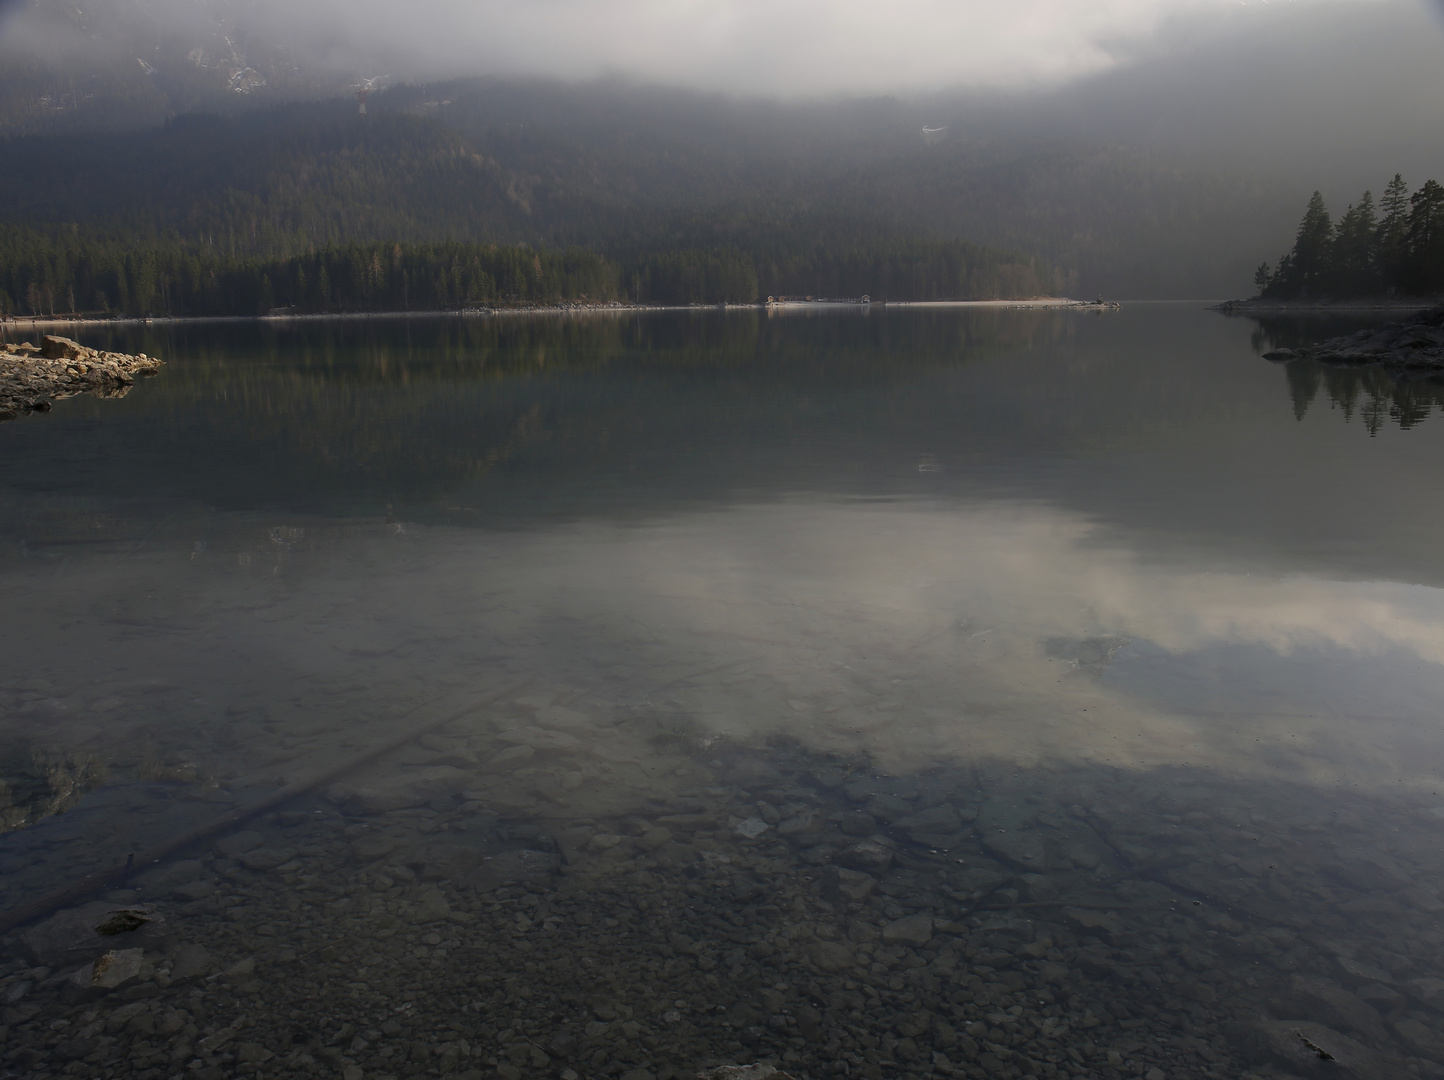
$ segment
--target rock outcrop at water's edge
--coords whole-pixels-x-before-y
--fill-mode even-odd
[[[1444,379],[1444,304],[1439,304],[1409,323],[1394,323],[1327,340],[1300,350],[1281,348],[1265,353],[1265,358],[1274,361],[1311,360],[1327,364],[1345,366],[1379,366],[1400,377],[1423,377]]]
[[[143,354],[132,355],[90,349],[68,338],[46,335],[39,346],[27,343],[0,343],[0,423],[27,412],[46,411],[53,401],[86,393],[99,397],[120,397],[126,394],[137,378],[156,374],[163,361]]]

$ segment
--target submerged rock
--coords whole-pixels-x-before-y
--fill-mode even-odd
[[[72,990],[85,994],[103,993],[123,987],[139,979],[142,971],[143,949],[110,950],[74,972],[68,981]]]
[[[921,947],[931,940],[933,933],[933,921],[929,915],[916,914],[903,917],[893,921],[883,928],[882,935],[884,941],[890,943],[904,943]]]
[[[1331,1025],[1348,1030],[1377,1042],[1386,1040],[1387,1036],[1382,1019],[1374,1007],[1347,990],[1324,980],[1295,975],[1291,983],[1291,995],[1308,1013],[1328,1021]]]
[[[759,836],[769,828],[768,824],[760,818],[755,816],[744,819],[735,826],[734,832],[749,839],[754,839]]]
[[[104,952],[117,948],[159,949],[164,946],[167,936],[166,920],[148,907],[122,908],[103,902],[95,902],[61,912],[21,933],[19,943],[21,950],[33,963],[57,966],[89,960]]]
[[[868,839],[853,844],[842,850],[836,857],[838,863],[856,870],[875,874],[884,871],[891,865],[893,858],[893,851],[891,847],[876,840]]]
[[[1353,1080],[1382,1080],[1399,1074],[1382,1057],[1356,1041],[1321,1024],[1304,1021],[1265,1021],[1238,1025],[1232,1031],[1234,1041],[1242,1047],[1246,1055],[1261,1063],[1277,1064],[1305,1077],[1347,1077]]]
[[[173,983],[196,979],[212,973],[216,966],[216,961],[202,945],[190,944],[181,947],[175,955],[169,977]]]
[[[554,853],[525,849],[502,853],[485,860],[467,877],[467,883],[480,892],[488,892],[507,884],[545,881],[559,870],[562,858]]]
[[[721,1066],[700,1071],[696,1075],[697,1080],[792,1080],[789,1075],[768,1064],[760,1063],[748,1066]]]

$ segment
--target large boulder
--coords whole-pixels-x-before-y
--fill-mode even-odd
[[[40,349],[40,355],[47,359],[57,359],[73,360],[82,359],[91,355],[91,351],[72,339],[60,336],[46,335],[42,339]]]

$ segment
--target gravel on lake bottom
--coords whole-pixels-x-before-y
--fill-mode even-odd
[[[1287,785],[1231,785],[1186,769],[1141,774],[1079,767],[952,768],[893,778],[795,746],[695,750],[666,759],[676,783],[631,786],[567,768],[580,728],[564,709],[540,709],[501,752],[465,732],[429,736],[397,760],[243,826],[204,849],[138,872],[110,893],[0,941],[0,1076],[218,1080],[231,1077],[671,1079],[719,1066],[761,1064],[797,1078],[1121,1078],[1444,1077],[1441,840],[1444,808],[1379,802]]]

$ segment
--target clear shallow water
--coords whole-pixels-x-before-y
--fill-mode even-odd
[[[26,934],[7,941],[1,1063],[15,1075],[170,1076],[690,1076],[703,1065],[768,1061],[798,1076],[1434,1076],[1444,1072],[1441,862],[1444,653],[1438,403],[1430,389],[1258,358],[1260,349],[1334,326],[1258,326],[1181,306],[1140,306],[1115,315],[981,310],[314,324],[281,330],[229,324],[118,331],[103,344],[165,356],[170,366],[119,402],[78,399],[0,429],[6,827],[0,841],[0,907],[6,909],[435,716],[462,719],[246,826],[115,883],[96,911],[142,904],[156,926],[108,941],[145,949],[137,978],[102,998],[65,985],[97,945]],[[486,708],[472,703],[523,678],[529,682]]]

